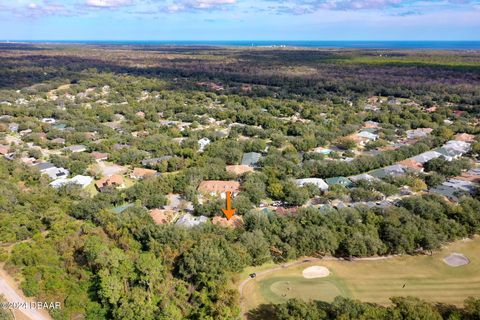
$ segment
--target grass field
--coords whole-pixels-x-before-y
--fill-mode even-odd
[[[323,260],[276,271],[260,276],[245,285],[243,292],[245,310],[251,309],[263,303],[281,303],[290,298],[312,299],[326,301],[332,301],[334,297],[340,295],[368,302],[373,302],[384,305],[390,304],[389,298],[395,296],[416,296],[429,301],[441,302],[461,306],[464,299],[470,296],[480,297],[480,236],[472,240],[457,241],[431,256],[403,256],[384,260],[364,261],[351,261]],[[330,269],[331,273],[327,278],[309,279],[303,278],[302,271],[311,265],[321,265]],[[450,267],[443,262],[443,258],[453,252],[463,253],[471,260],[470,264],[459,267]],[[250,268],[247,272],[256,271]],[[257,270],[268,269],[260,267]]]

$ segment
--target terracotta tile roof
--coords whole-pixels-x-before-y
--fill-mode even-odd
[[[246,165],[231,165],[226,167],[226,171],[237,175],[241,175],[248,172],[252,172],[255,170],[251,167]]]
[[[95,160],[105,159],[108,158],[108,154],[106,153],[96,152],[92,152],[91,155]]]
[[[242,216],[235,215],[229,220],[223,217],[217,216],[212,219],[212,223],[216,225],[219,225],[225,227],[239,228],[239,227],[243,226],[244,222]]]
[[[475,136],[470,134],[462,133],[460,134],[455,135],[455,139],[454,140],[466,142],[474,142],[475,140]]]
[[[4,155],[8,153],[10,149],[10,147],[9,146],[5,146],[1,145],[0,148],[0,154]]]
[[[122,176],[120,175],[111,175],[113,176],[106,177],[99,180],[96,183],[97,188],[101,189],[102,188],[112,186],[116,186],[114,187],[120,186],[124,184],[124,180]]]
[[[134,169],[131,176],[135,178],[144,178],[148,176],[152,176],[156,174],[157,172],[156,170],[140,168],[134,168]]]
[[[157,225],[161,225],[170,223],[175,214],[174,211],[169,210],[153,209],[151,210],[150,210],[149,214]]]
[[[480,183],[480,175],[473,173],[465,172],[467,173],[464,173],[460,176],[456,177],[456,179],[460,180],[467,181],[475,183]]]
[[[199,192],[212,193],[223,193],[229,191],[233,193],[238,193],[240,190],[240,183],[236,181],[220,181],[212,180],[210,181],[205,181],[201,182],[199,187],[198,188]]]

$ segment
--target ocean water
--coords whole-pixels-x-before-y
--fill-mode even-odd
[[[387,49],[417,49],[450,50],[480,50],[480,41],[272,41],[251,41],[247,40],[237,41],[190,41],[186,40],[182,41],[176,40],[152,41],[134,40],[130,41],[124,40],[120,41],[98,40],[37,40],[13,41],[9,42],[36,43],[76,44],[99,45],[137,45],[152,46],[156,45],[173,46],[219,46],[260,47],[274,47],[272,46],[284,47],[330,48]],[[7,39],[1,42],[8,42]]]

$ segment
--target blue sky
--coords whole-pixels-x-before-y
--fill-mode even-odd
[[[7,40],[480,40],[480,0],[283,0],[84,0],[0,0],[0,39]]]

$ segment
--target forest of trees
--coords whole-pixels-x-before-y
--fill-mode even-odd
[[[50,311],[54,319],[210,320],[239,318],[240,308],[235,276],[247,267],[295,259],[305,256],[363,257],[392,254],[428,254],[449,242],[480,233],[480,200],[478,195],[462,196],[456,204],[428,192],[405,197],[389,207],[354,206],[340,209],[300,207],[313,198],[323,203],[349,196],[354,201],[376,201],[395,194],[406,185],[416,193],[437,185],[469,169],[480,151],[478,141],[467,155],[449,163],[442,159],[427,161],[424,173],[385,178],[382,182],[360,182],[350,189],[335,185],[326,193],[313,186],[299,187],[293,180],[308,177],[324,178],[354,175],[390,165],[440,146],[457,133],[480,134],[480,128],[473,120],[479,115],[480,95],[478,68],[470,65],[479,58],[468,53],[435,53],[429,65],[419,53],[403,53],[392,60],[370,61],[382,52],[319,50],[265,50],[251,51],[205,48],[135,48],[131,50],[108,47],[71,47],[35,45],[0,45],[0,112],[18,123],[20,130],[32,130],[22,137],[22,143],[9,143],[9,151],[15,154],[13,160],[0,159],[0,259],[9,273],[19,275],[23,292],[42,301],[61,301],[62,309]],[[424,302],[412,297],[393,298],[390,308],[339,298],[332,303],[291,301],[277,306],[268,305],[250,312],[252,319],[469,319],[479,319],[479,300],[468,299],[463,310]],[[123,189],[108,188],[94,194],[71,184],[53,190],[50,179],[20,161],[18,155],[47,159],[39,149],[29,148],[28,143],[52,151],[47,160],[77,175],[86,174],[98,179],[100,175],[89,168],[95,161],[90,152],[105,152],[112,163],[130,168],[140,166],[145,158],[166,157],[152,166],[160,175],[139,181]],[[241,193],[232,203],[245,222],[239,229],[225,228],[209,223],[189,230],[175,225],[155,225],[148,211],[166,205],[168,194],[180,194],[194,205],[194,215],[217,216],[224,201],[198,201],[197,186],[204,180],[234,180],[241,182]],[[357,143],[343,138],[361,129],[366,121],[379,121],[378,141],[367,144],[364,155],[355,157]],[[226,170],[226,165],[238,164],[246,151],[263,154],[255,171],[237,177]],[[432,135],[393,150],[378,151],[381,146],[392,145],[409,129],[431,127]],[[366,98],[373,95],[411,100],[403,105],[380,104],[378,112],[364,110]],[[295,215],[280,215],[268,210],[256,210],[265,199],[298,208]],[[336,148],[329,159],[310,150],[328,145]],[[108,101],[91,100],[85,93],[88,88],[102,100],[102,88],[109,87]],[[62,147],[83,143],[89,152],[73,154]],[[0,120],[0,140],[11,134],[9,120]],[[49,116],[64,125],[63,129],[38,120]],[[211,120],[230,130],[226,138],[218,128],[207,127]],[[67,84],[56,101],[48,98],[59,86]],[[160,121],[189,122],[183,130]],[[198,139],[207,138],[212,142],[200,153]],[[224,90],[215,90],[201,82],[220,82]],[[120,214],[111,209],[126,204],[132,205]],[[435,113],[419,111],[432,106],[439,107]],[[451,121],[454,109],[465,114]],[[156,99],[139,100],[145,92]]]

